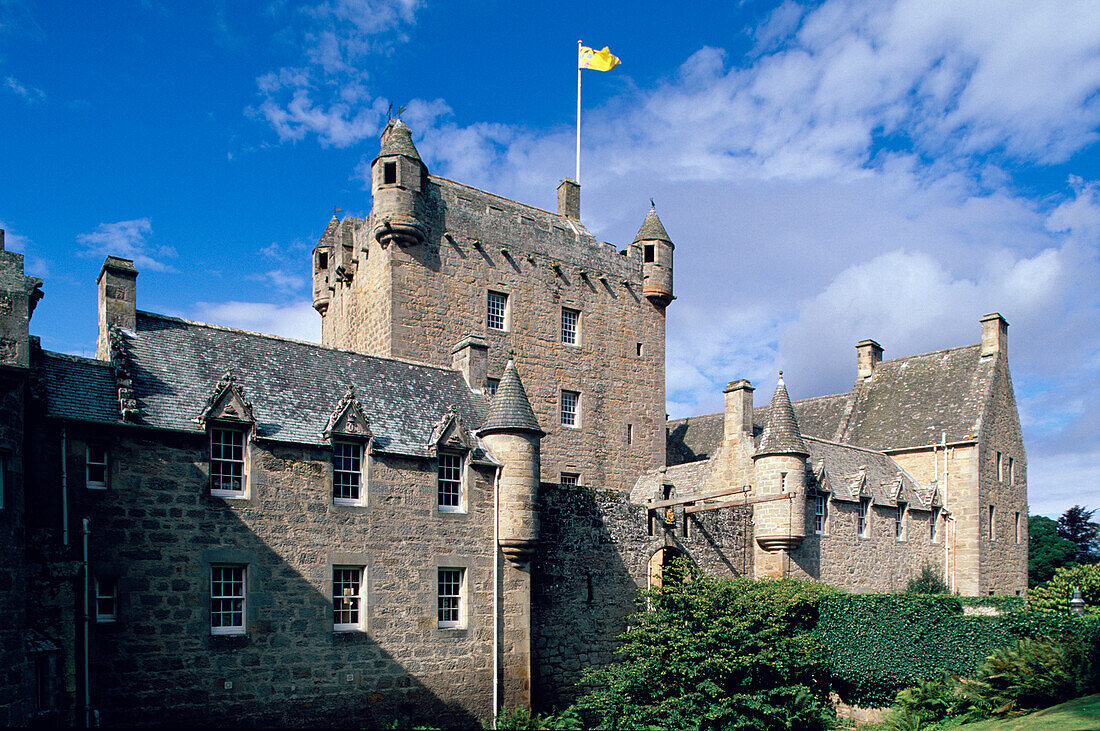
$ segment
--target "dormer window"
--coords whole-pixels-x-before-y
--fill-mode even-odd
[[[364,493],[363,488],[364,476],[363,444],[356,441],[333,441],[333,500],[336,505],[362,505]]]
[[[246,432],[242,429],[216,426],[210,429],[210,482],[212,495],[227,497],[244,497],[246,488],[245,453]]]
[[[438,456],[437,471],[437,504],[440,511],[456,512],[461,511],[463,487],[462,473],[463,469],[463,459],[461,455],[453,452],[440,452]]]
[[[383,184],[392,185],[397,183],[397,166],[396,162],[383,162]]]

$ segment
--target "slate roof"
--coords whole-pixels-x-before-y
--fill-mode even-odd
[[[920,487],[915,480],[890,457],[880,452],[808,437],[805,442],[810,454],[808,463],[817,481],[818,485],[832,493],[833,499],[854,502],[868,496],[875,505],[896,506],[900,500],[915,509],[929,509],[932,503],[931,492]]]
[[[403,155],[417,160],[421,159],[411,137],[411,131],[400,119],[390,120],[382,134],[379,156],[390,155]]]
[[[509,360],[490,404],[488,416],[478,433],[483,435],[490,432],[507,431],[526,431],[545,434],[540,428],[513,361]]]
[[[724,431],[724,414],[718,413],[667,421],[666,426],[667,431],[666,446],[666,464],[670,466],[706,459],[713,456],[722,442]]]
[[[46,351],[42,351],[40,364],[46,398],[46,417],[105,423],[120,423],[118,395],[113,369],[107,362]]]
[[[679,497],[706,492],[711,471],[711,463],[707,461],[698,461],[669,467],[664,470],[651,470],[640,475],[630,493],[630,502],[643,503],[649,500],[660,500],[663,496],[663,485],[667,483],[673,485],[673,496]]]
[[[797,421],[780,371],[778,382],[771,403],[768,415],[756,454],[760,455],[781,454],[808,454],[806,446],[802,439]]]
[[[475,429],[484,422],[487,406],[483,397],[471,391],[458,371],[360,354],[324,346],[138,311],[136,332],[123,331],[127,362],[138,404],[137,424],[186,432],[202,433],[197,419],[223,374],[230,368],[252,406],[257,437],[319,446],[328,419],[351,385],[371,423],[375,448],[387,452],[426,457],[433,428],[452,404],[467,428]],[[48,353],[45,358],[52,415],[118,423],[118,402],[109,365]]]
[[[653,240],[662,241],[672,244],[671,240],[659,218],[656,212],[652,207],[647,213],[641,226],[634,239],[635,243],[642,241]]]

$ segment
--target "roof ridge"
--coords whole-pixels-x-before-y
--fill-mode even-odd
[[[284,342],[308,346],[334,352],[341,352],[366,358],[396,362],[422,367],[426,367],[441,371],[458,373],[455,369],[430,363],[391,356],[386,356],[363,353],[359,351],[308,341],[265,333],[198,321],[141,310],[136,310],[137,314],[158,319],[177,322],[195,326],[259,337]]]
[[[42,349],[40,352],[44,356],[65,360],[72,362],[96,365],[107,368],[112,368],[110,362],[101,360],[96,358],[92,358]]]
[[[890,363],[924,356],[937,355],[954,351],[976,348],[980,348],[980,343],[969,344],[958,346],[908,355],[890,359],[885,359],[878,364]]]
[[[888,458],[891,456],[882,451],[859,446],[853,444],[831,440],[821,438],[803,434],[802,437],[805,440],[809,440],[825,444],[847,448],[862,452],[866,452],[883,456]]]

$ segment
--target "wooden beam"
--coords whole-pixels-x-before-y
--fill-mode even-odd
[[[782,500],[791,500],[794,496],[792,492],[787,494],[770,496],[763,496],[741,500],[728,501],[707,505],[702,505],[686,507],[684,511],[687,514],[730,507],[744,506]]]
[[[658,501],[645,503],[648,508],[653,509],[678,505],[693,503],[703,500],[748,492],[749,487],[738,487],[703,493],[687,497]]]

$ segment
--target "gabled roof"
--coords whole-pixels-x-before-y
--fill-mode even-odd
[[[229,368],[251,404],[257,437],[313,445],[323,445],[322,433],[349,386],[353,388],[373,431],[375,449],[427,458],[432,430],[452,404],[466,426],[475,429],[485,421],[485,399],[471,391],[458,371],[391,359],[364,355],[345,350],[138,311],[136,333],[123,333],[125,353],[138,405],[136,424],[185,432],[202,432],[198,419],[210,395]],[[117,395],[109,364],[43,353],[50,416],[119,424]]]
[[[853,502],[869,497],[874,505],[896,506],[900,500],[915,509],[930,509],[932,500],[929,491],[922,489],[915,480],[890,457],[880,452],[809,437],[804,440],[810,455],[808,462],[819,487],[830,492],[834,499]]]

